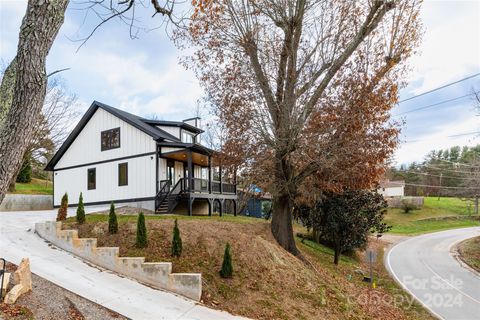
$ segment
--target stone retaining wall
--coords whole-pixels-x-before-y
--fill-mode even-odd
[[[42,210],[49,210],[53,208],[53,195],[36,195],[14,194],[6,194],[5,197],[0,205],[0,211],[19,211]]]
[[[97,247],[97,238],[78,238],[78,230],[61,230],[61,222],[48,221],[50,222],[38,223],[35,226],[35,231],[41,237],[57,246],[82,258],[92,263],[160,289],[164,289],[179,294],[197,301],[199,301],[201,296],[202,286],[201,274],[191,273],[171,273],[173,265],[169,262],[145,262],[145,257],[119,257],[119,247]]]
[[[410,203],[418,207],[422,207],[424,204],[424,197],[410,196],[405,196],[401,197],[394,197],[386,198],[389,207],[394,208],[401,208],[404,201],[405,202]]]

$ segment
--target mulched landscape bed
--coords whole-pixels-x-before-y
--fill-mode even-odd
[[[33,286],[32,291],[21,296],[14,305],[8,305],[0,302],[0,319],[27,320],[33,319],[40,320],[52,320],[56,319],[69,320],[100,320],[115,319],[122,320],[126,318],[93,302],[79,296],[48,281],[32,273],[32,280]],[[17,266],[11,263],[7,263],[7,272],[14,272]]]

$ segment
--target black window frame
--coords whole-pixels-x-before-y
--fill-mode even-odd
[[[118,186],[128,186],[128,162],[118,163]],[[122,184],[121,181],[121,166],[125,166],[124,165],[126,166],[126,179],[125,184]]]
[[[111,129],[102,131],[101,132],[101,151],[105,151],[120,148],[121,144],[121,136],[120,127],[119,127]],[[112,135],[110,135],[114,132],[118,132],[118,146],[112,146]],[[107,143],[104,145],[103,141],[105,136],[106,140],[107,138]]]
[[[96,188],[96,168],[88,168],[87,171],[87,190],[95,190]],[[90,172],[92,172],[94,173],[93,178],[94,176],[93,187],[91,187],[90,182]]]
[[[191,143],[195,144],[196,142],[196,134],[190,131],[182,129],[180,129],[180,138],[181,142],[186,143]],[[190,142],[184,141],[183,136],[184,133],[191,137],[192,141]]]

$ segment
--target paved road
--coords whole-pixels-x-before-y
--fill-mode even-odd
[[[132,319],[176,319],[180,320],[223,319],[242,319],[224,312],[213,310],[197,304],[193,301],[162,291],[153,289],[128,279],[120,277],[107,271],[103,271],[85,263],[67,252],[50,247],[47,243],[33,232],[35,222],[39,222],[54,219],[57,213],[53,211],[32,211],[28,212],[0,212],[0,256],[11,262],[18,263],[24,257],[30,258],[32,272],[64,288]],[[73,210],[69,210],[69,215],[73,215]],[[87,210],[95,210],[91,208]]]
[[[397,244],[388,253],[385,260],[388,269],[407,291],[411,292],[422,304],[428,308],[439,318],[450,320],[469,320],[480,319],[480,277],[460,265],[450,252],[452,247],[459,242],[472,237],[480,236],[480,227],[457,229],[428,234],[408,239]]]

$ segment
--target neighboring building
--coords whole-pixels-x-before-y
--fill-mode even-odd
[[[263,205],[266,201],[271,203],[271,196],[268,192],[264,193],[261,189],[255,187],[251,190],[238,190],[239,203],[242,203],[243,207],[240,211],[241,216],[242,215],[260,218],[264,217],[263,209]]]
[[[53,171],[54,184],[54,206],[59,206],[63,193],[68,192],[70,204],[76,205],[81,191],[86,205],[108,204],[112,201],[149,209],[158,213],[187,212],[191,214],[208,214],[212,212],[215,202],[221,213],[226,201],[234,202],[232,208],[236,208],[236,185],[223,181],[221,168],[212,167],[216,152],[200,144],[200,135],[203,131],[199,128],[199,118],[186,119],[180,122],[153,120],[148,120],[98,102],[94,101],[62,146],[47,165],[46,170]]]
[[[379,186],[378,191],[381,194],[385,197],[403,197],[404,195],[405,181],[395,181],[385,180],[381,182],[380,182]]]

